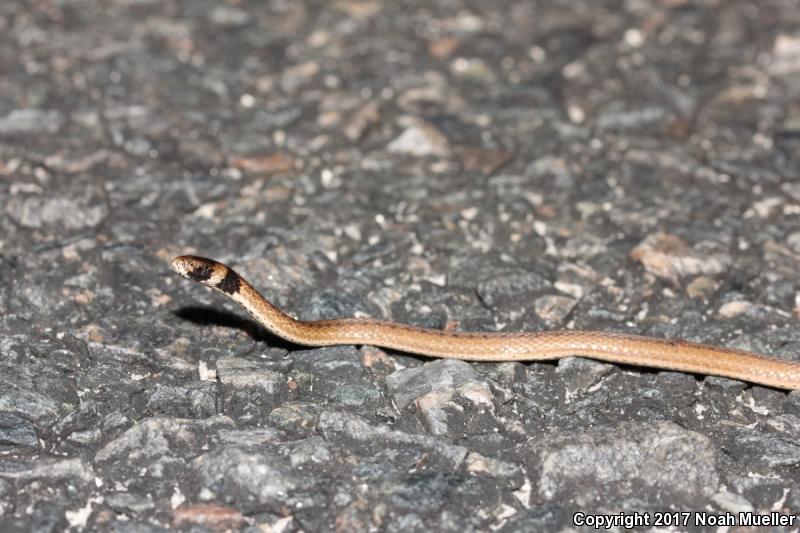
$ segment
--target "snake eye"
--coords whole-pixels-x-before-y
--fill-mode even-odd
[[[177,257],[172,260],[171,265],[172,269],[180,275],[188,279],[202,283],[210,279],[214,273],[215,262],[201,257],[187,255]]]

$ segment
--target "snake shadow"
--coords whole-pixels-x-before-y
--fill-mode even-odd
[[[271,333],[255,321],[247,317],[242,316],[236,313],[208,306],[187,306],[172,312],[173,316],[199,326],[210,325],[225,327],[244,331],[259,343],[265,343],[272,347],[284,349],[288,351],[305,348],[300,345],[289,342]]]

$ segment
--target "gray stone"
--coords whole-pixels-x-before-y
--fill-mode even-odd
[[[706,387],[721,389],[727,394],[734,396],[738,395],[742,391],[747,387],[747,384],[740,381],[716,376],[706,376],[703,381]]]
[[[279,404],[288,393],[287,378],[281,371],[275,370],[273,365],[264,361],[230,357],[226,357],[217,361],[217,376],[221,385],[223,408],[225,413],[237,419],[251,421],[260,420],[274,407]]]
[[[297,467],[303,465],[309,464],[313,465],[318,464],[323,465],[330,462],[333,456],[329,447],[322,438],[315,436],[300,441],[293,444],[289,457],[292,467]]]
[[[0,117],[0,135],[26,134],[35,133],[55,133],[61,128],[64,122],[64,116],[59,110],[50,110],[29,108],[14,110],[4,117]]]
[[[208,16],[210,21],[217,25],[227,27],[239,27],[247,24],[252,18],[246,11],[229,6],[215,6],[210,12]]]
[[[43,228],[58,228],[62,230],[81,230],[98,226],[108,215],[109,211],[100,191],[91,186],[87,186],[69,195],[47,196],[24,196],[20,195],[12,197],[6,205],[5,211],[10,218],[23,227],[34,229]]]
[[[720,492],[712,497],[712,501],[718,505],[722,510],[736,514],[743,513],[750,513],[754,512],[754,506],[741,495],[729,492]]]
[[[448,359],[443,359],[414,368],[395,371],[386,378],[387,387],[399,409],[404,409],[413,402],[416,409],[423,418],[431,432],[435,434],[443,434],[447,432],[448,410],[464,410],[455,401],[456,397],[464,399],[476,407],[490,410],[494,409],[494,397],[488,383],[477,374],[470,364],[463,361]]]
[[[286,459],[263,449],[253,449],[237,446],[226,446],[202,455],[193,461],[191,467],[199,476],[203,489],[210,492],[211,498],[230,504],[236,504],[239,508],[249,511],[259,509],[278,509],[284,505],[293,505],[292,492],[303,486],[303,482],[293,473],[293,469]]]
[[[560,295],[545,295],[537,298],[534,302],[534,309],[536,313],[541,319],[550,324],[559,325],[564,321],[578,303],[576,299],[568,296]]]
[[[363,373],[360,354],[354,346],[336,346],[334,347],[300,351],[293,354],[292,363],[295,370],[328,376],[332,376],[352,381],[360,378]]]
[[[451,466],[460,465],[468,452],[464,447],[447,444],[427,435],[416,435],[390,429],[386,426],[373,424],[362,418],[351,414],[327,410],[320,413],[318,428],[327,439],[336,440],[340,437],[344,437],[351,441],[366,445],[386,441],[405,444],[411,444],[431,449],[450,461]]]
[[[280,430],[272,428],[242,429],[244,430],[224,429],[219,430],[218,435],[220,442],[224,444],[230,444],[246,446],[255,446],[267,443],[279,442],[286,439],[284,435]]]
[[[150,498],[145,495],[135,494],[128,492],[118,492],[109,494],[104,497],[104,503],[119,513],[132,514],[136,515],[145,513],[155,508],[155,504]]]
[[[3,479],[0,476],[0,518],[9,514],[13,511],[13,507],[14,497],[13,499],[14,489],[12,483]]]
[[[572,520],[573,513],[569,512],[556,502],[549,502],[542,505],[534,506],[516,514],[498,530],[501,533],[523,533],[531,531],[549,531],[558,530],[560,525]]]
[[[404,447],[411,446],[434,456],[436,460],[449,468],[465,468],[470,471],[481,472],[496,476],[519,480],[521,472],[518,466],[501,460],[486,457],[471,451],[464,447],[445,443],[433,437],[394,430],[382,425],[371,424],[362,418],[347,414],[330,411],[325,411],[320,414],[318,428],[328,441],[337,442],[341,439],[356,444],[367,453],[369,449],[379,449],[387,444]]]
[[[330,400],[340,404],[350,406],[379,405],[383,400],[381,392],[372,382],[361,361],[362,356],[354,346],[335,346],[328,348],[297,352],[292,358],[293,371],[289,375],[297,386],[297,392],[308,394],[315,398]]]
[[[224,416],[217,416],[200,420],[155,417],[146,419],[137,423],[118,437],[110,441],[99,450],[94,459],[99,462],[116,461],[123,461],[130,464],[151,460],[167,455],[182,457],[197,451],[216,438],[216,430],[234,427],[232,420]]]
[[[556,373],[564,383],[568,397],[580,391],[585,391],[597,384],[614,370],[616,366],[605,363],[578,357],[567,357],[559,360]]]
[[[269,365],[259,361],[233,357],[227,357],[217,361],[217,376],[221,384],[236,389],[253,388],[258,389],[271,396],[279,396],[285,385],[285,376],[278,372],[271,369]]]
[[[216,414],[216,384],[211,382],[196,381],[180,386],[159,386],[150,395],[147,401],[147,409],[154,414],[182,417],[189,417],[204,418]]]
[[[10,386],[6,384],[0,383],[0,411],[22,415],[33,419],[37,421],[45,421],[54,419],[61,411],[61,405],[53,399],[41,393],[21,387]]]
[[[64,480],[83,485],[94,482],[94,473],[91,465],[80,459],[74,458],[43,457],[27,462],[19,462],[8,460],[0,461],[0,479],[26,483],[34,481],[48,481],[52,482]]]
[[[411,155],[416,157],[435,156],[446,156],[449,152],[449,148],[447,138],[433,126],[421,123],[407,127],[397,138],[388,144],[387,149],[388,152]]]
[[[551,282],[535,272],[519,270],[505,270],[494,273],[478,283],[476,290],[478,295],[485,304],[494,308],[500,308],[512,301],[522,298],[533,300],[533,296],[551,288]]]
[[[23,418],[14,414],[5,412],[0,412],[0,445],[11,445],[18,446],[38,447],[39,443],[35,427],[29,422]]]
[[[548,501],[556,501],[580,488],[581,495],[573,500],[583,505],[604,501],[608,490],[630,495],[656,489],[688,504],[700,498],[709,498],[718,491],[719,483],[714,446],[707,437],[667,422],[651,423],[627,423],[611,427],[543,436],[528,445],[528,465],[532,472],[536,472],[537,490],[540,497]],[[593,480],[590,485],[585,484],[587,479]]]
[[[728,440],[727,452],[741,461],[750,461],[763,464],[771,468],[789,467],[800,463],[800,446],[797,442],[797,434],[786,435],[754,428],[740,428]]]
[[[603,113],[596,119],[596,124],[600,129],[609,130],[635,130],[650,124],[659,124],[665,122],[671,114],[666,109],[658,107],[648,107],[646,108],[633,110],[629,109],[610,110]]]
[[[308,403],[288,402],[271,411],[268,418],[269,422],[279,428],[291,434],[306,436],[310,434],[315,429],[320,413],[324,410],[323,406],[317,403]]]
[[[730,264],[732,260],[727,253],[715,250],[700,250],[693,248],[681,238],[675,235],[664,233],[655,233],[648,236],[631,251],[631,258],[640,262],[650,273],[677,284],[680,279],[687,276],[700,274],[707,275],[721,274]]]

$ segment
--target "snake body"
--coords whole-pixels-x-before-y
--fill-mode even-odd
[[[371,345],[419,355],[475,361],[533,361],[552,360],[570,356],[583,356],[608,362],[726,377],[783,389],[800,389],[800,363],[778,359],[745,351],[690,342],[616,333],[568,330],[512,333],[501,332],[493,333],[443,331],[372,319],[345,318],[315,321],[298,321],[273,305],[230,267],[210,259],[187,255],[174,258],[170,266],[181,276],[217,290],[241,306],[260,324],[272,333],[290,342],[305,346],[358,345]]]

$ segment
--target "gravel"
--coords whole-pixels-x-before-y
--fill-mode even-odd
[[[274,338],[219,295],[176,277],[167,266],[173,256],[190,252],[229,262],[280,307],[303,319],[366,316],[449,330],[513,331],[573,328],[634,333],[726,345],[800,361],[800,167],[800,9],[792,2],[642,1],[381,2],[131,1],[80,3],[47,0],[0,4],[0,322],[0,529],[4,531],[482,531],[574,531],[574,513],[800,512],[800,403],[797,394],[716,378],[601,363],[579,358],[528,364],[432,360],[364,346],[307,349]]]

